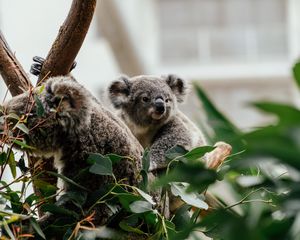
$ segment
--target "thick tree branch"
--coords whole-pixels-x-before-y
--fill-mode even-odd
[[[65,75],[69,73],[73,62],[79,51],[90,25],[96,5],[96,0],[73,0],[72,6],[66,19],[59,31],[59,33],[48,54],[42,68],[39,78],[38,82],[46,77],[62,75]]]
[[[99,14],[96,16],[98,17],[97,21],[100,26],[100,30],[104,37],[106,38],[110,45],[114,55],[119,65],[121,71],[129,76],[141,75],[145,73],[144,67],[140,58],[135,48],[132,40],[126,29],[126,25],[124,24],[124,20],[119,12],[114,0],[105,0],[98,5],[97,10]]]
[[[22,67],[10,49],[1,31],[0,32],[0,73],[13,97],[27,90],[32,86],[30,81]]]

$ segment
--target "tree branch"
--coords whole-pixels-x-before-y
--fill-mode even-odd
[[[72,6],[66,19],[60,29],[59,33],[48,54],[42,68],[39,78],[38,82],[45,78],[52,76],[65,75],[69,73],[73,62],[78,53],[81,46],[89,28],[93,15],[96,5],[96,0],[73,0]]]
[[[103,35],[107,40],[110,45],[114,55],[119,65],[121,71],[129,76],[141,75],[145,73],[145,70],[141,60],[134,46],[134,44],[127,30],[121,15],[116,6],[115,1],[109,0],[105,0],[97,7],[99,12],[97,20],[100,26],[100,30]]]
[[[28,77],[21,65],[18,61],[15,56],[10,49],[1,31],[0,32],[0,73],[12,96],[15,96],[20,94],[29,89],[32,85]]]

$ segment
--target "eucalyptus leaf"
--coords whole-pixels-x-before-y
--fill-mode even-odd
[[[90,154],[87,161],[90,163],[94,163],[93,164],[89,169],[90,172],[95,174],[102,175],[107,175],[111,176],[113,175],[112,162],[109,158],[100,154],[98,154],[92,153],[94,154]]]
[[[27,145],[24,139],[22,140],[24,141],[15,140],[12,142],[18,145],[23,149],[35,149],[37,148]]]
[[[1,152],[0,155],[0,165],[2,165],[6,162],[7,156],[8,155],[4,152]]]
[[[153,201],[152,196],[151,196],[143,191],[137,188],[134,189],[146,200],[151,204],[154,205],[157,204]]]
[[[264,181],[264,178],[261,176],[239,176],[236,180],[239,185],[246,188],[248,187],[252,187],[260,184]]]
[[[109,153],[111,154],[106,154],[105,157],[107,157],[111,160],[112,164],[113,165],[119,163],[121,160],[126,158],[126,157],[115,154]]]
[[[72,217],[76,219],[79,219],[79,215],[75,212],[67,209],[63,207],[57,206],[56,204],[52,204],[48,203],[50,204],[45,204],[41,206],[41,210],[44,212],[51,212],[49,213],[60,215]]]
[[[200,146],[202,147],[198,147],[193,149],[184,155],[183,157],[189,160],[190,161],[194,161],[199,159],[205,155],[206,153],[210,152],[215,149],[215,147],[209,146]]]
[[[142,213],[150,211],[153,211],[152,206],[152,204],[147,201],[145,201],[139,200],[141,201],[136,201],[132,203],[131,203],[129,207],[132,212],[135,213]]]
[[[193,193],[187,193],[186,191],[187,187],[180,183],[171,183],[171,192],[172,192],[174,196],[178,196],[186,203],[190,205],[198,208],[207,210],[209,206],[208,205],[207,203],[200,198],[199,194]]]
[[[29,134],[29,130],[25,124],[21,123],[17,123],[15,127],[19,129],[26,134]]]
[[[14,153],[11,149],[11,151],[9,151],[8,162],[13,178],[16,178],[16,163]]]
[[[36,106],[36,113],[38,117],[40,117],[44,116],[45,112],[44,106],[43,105],[41,101],[37,95],[34,95],[35,102]]]
[[[47,171],[47,173],[56,177],[58,177],[62,179],[66,182],[67,182],[81,189],[86,191],[90,191],[90,190],[78,184],[71,179],[61,174],[55,172]]]
[[[146,234],[143,231],[138,228],[133,227],[129,225],[129,224],[124,221],[121,221],[119,224],[120,228],[125,231],[127,232],[131,232],[136,233],[141,235]]]
[[[43,238],[44,239],[46,239],[45,235],[38,224],[34,218],[30,218],[30,224],[39,236]]]

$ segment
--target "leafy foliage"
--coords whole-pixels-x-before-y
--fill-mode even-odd
[[[43,173],[34,170],[39,166],[27,166],[27,152],[31,149],[21,137],[31,132],[26,126],[26,118],[12,114],[0,117],[0,123],[6,127],[9,120],[13,126],[1,130],[0,161],[0,203],[2,207],[0,211],[0,226],[4,235],[12,239],[48,239],[49,229],[61,232],[62,239],[188,239],[202,239],[203,235],[217,239],[233,240],[238,239],[260,239],[264,240],[285,239],[300,240],[300,160],[300,110],[294,106],[270,102],[253,103],[254,107],[263,112],[275,116],[277,120],[269,125],[261,127],[249,132],[243,132],[227,119],[212,103],[199,85],[195,87],[214,133],[210,138],[214,141],[221,140],[226,141],[233,145],[234,153],[218,171],[208,169],[199,159],[215,148],[208,146],[199,147],[187,152],[184,148],[177,146],[169,150],[165,157],[170,161],[166,170],[154,183],[148,178],[149,160],[149,152],[145,150],[139,188],[125,184],[122,180],[118,182],[113,175],[113,166],[125,157],[113,154],[103,155],[93,152],[87,160],[90,165],[88,169],[82,169],[73,180],[57,173],[47,172],[63,180],[77,189],[63,194],[55,204],[54,200],[57,195],[57,187],[39,180],[38,176]],[[76,178],[85,172],[111,176],[115,181],[91,195],[87,189],[76,183]],[[100,204],[106,205],[113,213],[106,226],[98,227],[93,224],[94,207]],[[208,192],[213,184],[220,181],[225,184],[224,192],[231,195],[234,200],[230,202],[226,201],[221,192],[217,197],[211,197]],[[52,213],[56,218],[54,225],[43,228],[38,217],[38,209]],[[174,199],[179,203],[167,217],[159,206],[167,207],[169,197]],[[78,208],[76,212],[60,207],[60,202],[69,200]],[[29,190],[33,180],[41,190],[41,195],[30,194]],[[293,69],[296,82],[299,87],[299,62]],[[160,190],[162,204],[157,203],[151,196]],[[13,180],[9,183],[4,181],[4,174],[10,174]],[[18,153],[12,148],[16,144],[23,150]],[[84,204],[91,206],[87,213],[82,210]],[[42,104],[38,109],[37,114],[43,116]],[[17,136],[13,135],[9,129],[20,132]]]

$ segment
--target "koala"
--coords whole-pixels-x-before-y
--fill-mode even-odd
[[[119,115],[139,141],[144,148],[149,148],[150,152],[150,166],[149,171],[157,171],[166,168],[167,164],[165,157],[166,152],[171,148],[177,145],[182,146],[188,150],[198,146],[206,145],[205,139],[199,128],[186,116],[178,109],[178,103],[183,102],[187,91],[187,85],[184,80],[174,75],[169,75],[165,77],[145,76],[140,76],[129,78],[124,76],[113,82],[109,87],[109,97],[114,107],[119,110]]]
[[[188,150],[201,146],[206,145],[206,141],[200,129],[186,116],[178,109],[178,104],[184,101],[184,98],[187,92],[187,85],[185,81],[174,75],[169,75],[160,77],[150,76],[138,76],[131,78],[124,76],[111,83],[108,90],[109,98],[113,105],[118,111],[121,118],[140,142],[144,148],[149,148],[150,159],[149,178],[153,181],[159,172],[164,172],[168,163],[165,158],[166,152],[174,146],[179,145]],[[231,152],[231,146],[223,142],[217,142],[213,151],[205,155],[205,160],[208,168],[217,169]],[[152,193],[158,205],[158,209],[168,218],[170,213],[175,211],[183,202],[168,192],[165,203],[162,203],[160,197],[161,193],[160,190]]]
[[[88,189],[88,198],[105,187],[106,185],[115,182],[111,176],[99,175],[88,172],[79,176],[82,169],[88,169],[90,165],[87,161],[88,156],[92,153],[99,153],[103,155],[110,153],[118,154],[125,157],[121,161],[113,165],[113,171],[117,180],[124,179],[124,182],[131,185],[137,185],[139,172],[141,167],[141,157],[143,152],[143,148],[128,128],[120,119],[107,109],[86,89],[71,77],[66,77],[62,76],[58,77],[49,78],[42,88],[37,88],[30,92],[26,92],[18,96],[14,97],[3,105],[5,113],[15,113],[20,116],[27,118],[27,126],[29,130],[28,134],[24,136],[27,144],[33,147],[32,154],[36,156],[46,157],[53,156],[55,166],[61,174],[74,181],[78,184]],[[98,225],[104,225],[111,213],[108,207],[104,204],[100,204],[95,207],[94,223]],[[82,191],[73,185],[63,181],[63,187],[65,192],[72,191]],[[69,201],[62,204],[65,208],[79,211]],[[40,117],[37,113],[39,103],[45,111]],[[83,211],[87,214],[92,214],[86,212],[90,206],[87,202],[83,207]],[[52,216],[46,216],[47,222],[48,224]]]

